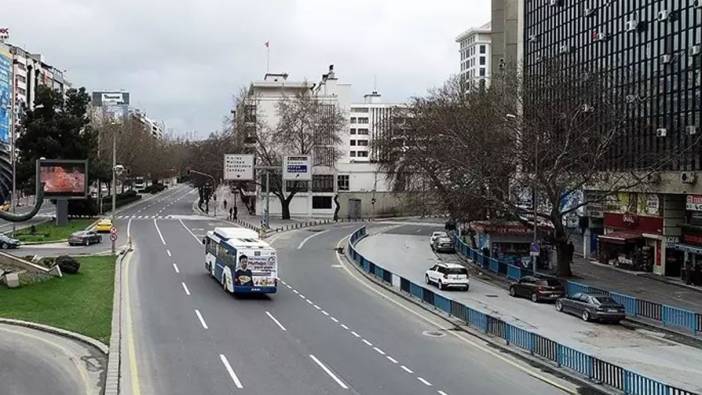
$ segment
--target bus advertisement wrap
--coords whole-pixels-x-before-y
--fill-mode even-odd
[[[271,287],[275,286],[275,280],[277,276],[276,256],[255,256],[247,255],[246,252],[239,252],[237,259],[238,264],[234,277],[236,286],[263,287]]]

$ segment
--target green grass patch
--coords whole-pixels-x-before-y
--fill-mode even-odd
[[[79,274],[66,274],[61,278],[53,278],[49,280],[24,286],[16,289],[0,288],[0,317],[10,318],[36,322],[77,332],[109,344],[111,326],[115,264],[115,257],[107,256],[89,256],[77,258],[81,265]]]
[[[22,242],[50,242],[64,240],[68,238],[74,232],[83,230],[94,222],[94,219],[73,219],[63,226],[57,226],[54,221],[41,224],[35,226],[35,233],[31,234],[31,227],[19,230],[15,233],[15,237]]]

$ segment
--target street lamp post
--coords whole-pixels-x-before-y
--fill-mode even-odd
[[[10,124],[9,128],[11,145],[11,154],[12,176],[11,206],[12,214],[16,213],[16,201],[17,203],[16,194],[16,155],[15,122],[15,116],[16,96],[14,92],[14,80],[13,83],[13,92],[11,93],[10,110]],[[15,236],[16,228],[16,223],[12,222],[12,235]]]

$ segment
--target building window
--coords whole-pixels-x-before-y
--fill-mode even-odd
[[[351,117],[350,119],[350,123],[353,124],[357,123],[357,118],[355,117]]]
[[[356,151],[350,151],[350,152],[349,156],[352,157],[356,157]]]
[[[367,129],[358,129],[358,134],[361,135],[367,135],[369,134],[369,130]]]
[[[350,146],[356,146],[356,140],[350,140]]]
[[[349,189],[349,180],[350,176],[348,175],[338,175],[337,178],[337,190],[340,191],[348,191]]]
[[[334,175],[313,175],[312,180],[312,192],[334,192]]]
[[[368,140],[358,140],[358,146],[368,146]]]
[[[368,108],[358,107],[353,107],[352,109],[351,107],[351,112],[358,113],[366,113],[368,112]]]
[[[485,76],[486,74],[486,69],[484,68],[480,68],[479,73],[480,76]]]
[[[350,134],[353,135],[357,134],[356,133],[356,129],[355,128],[351,128],[350,130]]]
[[[286,180],[286,184],[285,185],[286,191],[290,191],[294,190],[300,192],[307,192],[308,190],[308,181],[304,181]]]
[[[315,209],[331,209],[332,207],[332,197],[330,196],[313,196],[312,201],[312,208]]]
[[[368,151],[358,151],[358,157],[362,157],[367,158],[368,156]]]
[[[361,124],[368,124],[369,122],[369,118],[365,117],[362,117],[358,118],[358,123]]]
[[[483,55],[482,57],[481,55],[479,64],[481,65],[485,65],[486,63],[486,59]]]
[[[484,45],[480,45],[480,54],[485,54],[486,52],[486,46]]]

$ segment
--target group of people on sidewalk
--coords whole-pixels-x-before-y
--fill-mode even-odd
[[[237,220],[238,212],[238,206],[234,205],[229,208],[228,215],[228,220]],[[225,210],[226,211],[228,204],[226,198],[223,202],[223,206]]]

